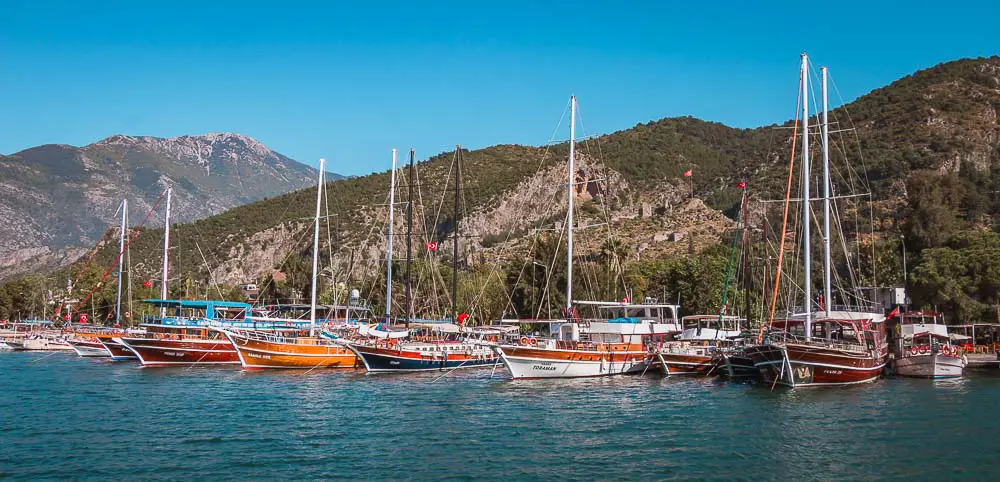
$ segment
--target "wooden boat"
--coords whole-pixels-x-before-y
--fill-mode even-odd
[[[110,338],[123,334],[126,332],[118,328],[112,328],[94,325],[89,325],[82,324],[78,325],[71,325],[72,336],[66,341],[71,345],[78,356],[85,357],[111,357],[111,354],[101,341],[102,336]]]
[[[832,311],[831,318],[819,319],[812,322],[813,332],[809,338],[804,335],[803,320],[790,320],[774,323],[785,330],[770,333],[763,344],[748,347],[745,352],[760,371],[764,382],[792,387],[846,385],[875,381],[884,369],[888,354],[888,345],[885,341],[884,315],[872,312]]]
[[[240,365],[240,360],[231,342],[221,333],[207,327],[184,327],[144,325],[148,330],[145,335],[124,335],[113,339],[133,352],[144,367],[160,367],[178,365]]]
[[[111,339],[130,350],[145,367],[156,367],[180,365],[240,365],[239,356],[229,339],[214,327],[227,327],[253,329],[257,326],[244,318],[251,309],[249,304],[238,302],[202,300],[146,300],[145,303],[172,313],[168,316],[162,316],[142,325],[145,331],[137,333],[127,333]]]
[[[795,127],[801,126],[801,136],[796,128],[793,132],[794,139],[801,137],[800,186],[800,212],[801,277],[785,285],[797,296],[801,295],[799,307],[787,306],[788,319],[775,321],[776,304],[783,271],[782,258],[786,251],[788,213],[791,202],[794,163],[790,163],[784,206],[784,220],[779,234],[778,263],[771,298],[769,322],[762,325],[757,344],[745,349],[745,354],[753,360],[765,383],[796,387],[849,385],[874,381],[882,374],[888,355],[883,312],[863,297],[860,288],[847,287],[839,294],[850,306],[834,307],[833,278],[836,267],[832,264],[831,247],[831,205],[834,201],[830,171],[828,136],[827,69],[821,68],[823,108],[821,126],[822,156],[822,214],[823,278],[822,291],[813,289],[812,234],[813,217],[809,142],[811,133],[809,126],[809,60],[807,54],[802,54],[800,72],[801,119],[797,119]],[[857,279],[853,275],[845,279]]]
[[[138,358],[133,351],[121,343],[115,340],[115,338],[121,336],[118,334],[102,334],[97,336],[98,341],[108,353],[112,361],[126,361],[137,360]],[[142,333],[145,330],[132,332],[132,334]]]
[[[237,352],[239,363],[246,369],[284,368],[289,369],[340,368],[353,368],[357,366],[357,355],[346,346],[324,338],[311,336],[298,336],[294,334],[248,330],[222,330]]]
[[[317,336],[317,308],[324,310],[323,323],[329,321],[331,312],[344,311],[344,320],[352,318],[352,314],[368,310],[359,306],[329,307],[318,307],[317,302],[319,233],[322,197],[324,192],[325,160],[320,159],[317,187],[316,208],[314,220],[314,231],[311,304],[305,305],[276,306],[275,312],[305,311],[309,328],[306,332],[282,330],[261,331],[232,328],[220,330],[231,343],[243,368],[250,369],[282,368],[293,369],[338,368],[353,368],[357,366],[357,356],[349,348],[328,338]],[[267,317],[260,318],[250,316],[247,321],[268,324],[295,322],[302,323],[301,318]]]
[[[501,331],[471,329],[467,330],[460,326],[446,322],[438,323],[416,322],[410,330],[399,332],[384,332],[385,336],[378,336],[374,330],[360,329],[360,336],[369,336],[365,342],[348,343],[349,347],[359,358],[367,371],[374,373],[442,370],[447,369],[458,369],[496,366],[499,360],[488,337],[499,335]],[[395,338],[389,333],[407,335],[404,337]]]
[[[100,341],[96,336],[89,336],[87,337],[78,335],[68,340],[67,341],[79,357],[110,357],[110,354]]]
[[[922,378],[957,378],[962,376],[966,362],[960,348],[953,345],[947,331],[946,325],[938,323],[941,313],[915,311],[902,314],[900,320],[900,338],[897,342],[894,352],[895,373],[900,376]]]
[[[694,315],[681,318],[682,331],[676,335],[676,339],[670,341],[650,343],[647,361],[652,369],[659,371],[668,376],[675,375],[703,375],[714,374],[721,361],[720,357],[726,349],[735,347],[733,339],[741,334],[739,327],[740,318],[733,316],[703,315]]]
[[[568,207],[565,226],[567,247],[564,319],[556,320],[530,321],[548,325],[549,338],[522,337],[518,343],[503,343],[496,348],[513,378],[568,378],[616,375],[635,372],[640,374],[646,365],[646,350],[643,337],[678,331],[675,311],[668,326],[662,323],[662,313],[654,317],[629,316],[607,319],[581,320],[573,303],[610,307],[628,308],[630,303],[575,302],[572,295],[573,279],[574,200],[576,196],[577,174],[575,159],[577,100],[574,95],[570,100],[570,135],[566,191]],[[644,310],[647,316],[651,310],[661,310],[668,306],[650,304],[635,308]]]
[[[534,337],[522,337],[517,344],[510,343],[502,344],[496,348],[513,378],[565,378],[588,377],[641,373],[647,370],[648,356],[647,346],[660,340],[667,339],[680,331],[676,318],[677,306],[650,302],[640,304],[597,302],[579,302],[585,305],[595,305],[604,310],[620,310],[625,316],[588,320],[571,319],[566,320],[544,321],[555,336],[549,339],[538,339]]]

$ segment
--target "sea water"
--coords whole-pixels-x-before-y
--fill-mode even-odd
[[[855,387],[793,390],[707,379],[665,378],[653,375],[572,380],[510,381],[502,367],[491,380],[490,369],[459,370],[441,377],[442,373],[368,375],[357,370],[245,371],[235,368],[141,368],[135,364],[76,358],[70,354],[0,353],[0,478],[29,479],[410,479],[439,480],[481,478],[516,480],[716,479],[995,479],[1000,446],[1000,377],[984,373],[953,381],[887,379]]]

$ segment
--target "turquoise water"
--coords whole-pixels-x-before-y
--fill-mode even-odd
[[[249,372],[229,368],[147,369],[61,354],[0,353],[0,475],[20,479],[291,479],[342,478],[365,479],[601,479],[678,478],[767,479],[996,478],[993,467],[999,454],[1000,378],[986,374],[951,382],[893,379],[846,389],[778,390],[706,380],[627,377],[560,381],[489,380],[489,370],[470,370],[436,381],[437,374],[369,376],[355,371]]]

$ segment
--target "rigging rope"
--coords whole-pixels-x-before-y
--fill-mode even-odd
[[[797,100],[795,121],[793,127],[793,131],[791,155],[786,190],[786,200],[784,206],[783,222],[776,270],[776,274],[769,313],[768,329],[770,329],[773,325],[778,293],[778,288],[781,280],[782,266],[785,247],[788,216],[794,172],[795,156],[798,132],[799,116],[799,109],[802,101],[808,101],[803,99],[802,92],[800,86]],[[757,341],[759,343],[763,342],[764,328],[764,324],[761,324]],[[800,85],[802,75],[800,72]]]
[[[119,252],[110,266],[105,271],[97,283],[84,299],[80,302],[78,306],[82,306],[86,304],[100,287],[108,275],[120,261],[123,255],[128,249],[132,242],[139,234],[141,229],[149,219],[165,195],[167,191],[165,190],[151,207],[142,221],[139,226],[134,229],[133,233],[127,240],[122,251]],[[72,310],[67,310],[67,315],[70,315]]]

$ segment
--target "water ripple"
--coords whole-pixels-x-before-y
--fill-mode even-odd
[[[0,399],[0,477],[17,479],[200,478],[224,479],[373,478],[455,480],[483,478],[571,480],[588,479],[772,479],[993,478],[990,468],[997,455],[992,438],[1000,425],[993,413],[1000,393],[1000,376],[976,375],[956,381],[889,380],[841,390],[777,390],[746,384],[653,376],[551,381],[513,381],[489,378],[489,370],[462,371],[438,380],[439,374],[369,375],[354,370],[299,372],[250,372],[225,368],[140,369],[133,365],[84,360],[61,354],[33,364],[28,354],[4,353],[0,355],[4,384]]]

